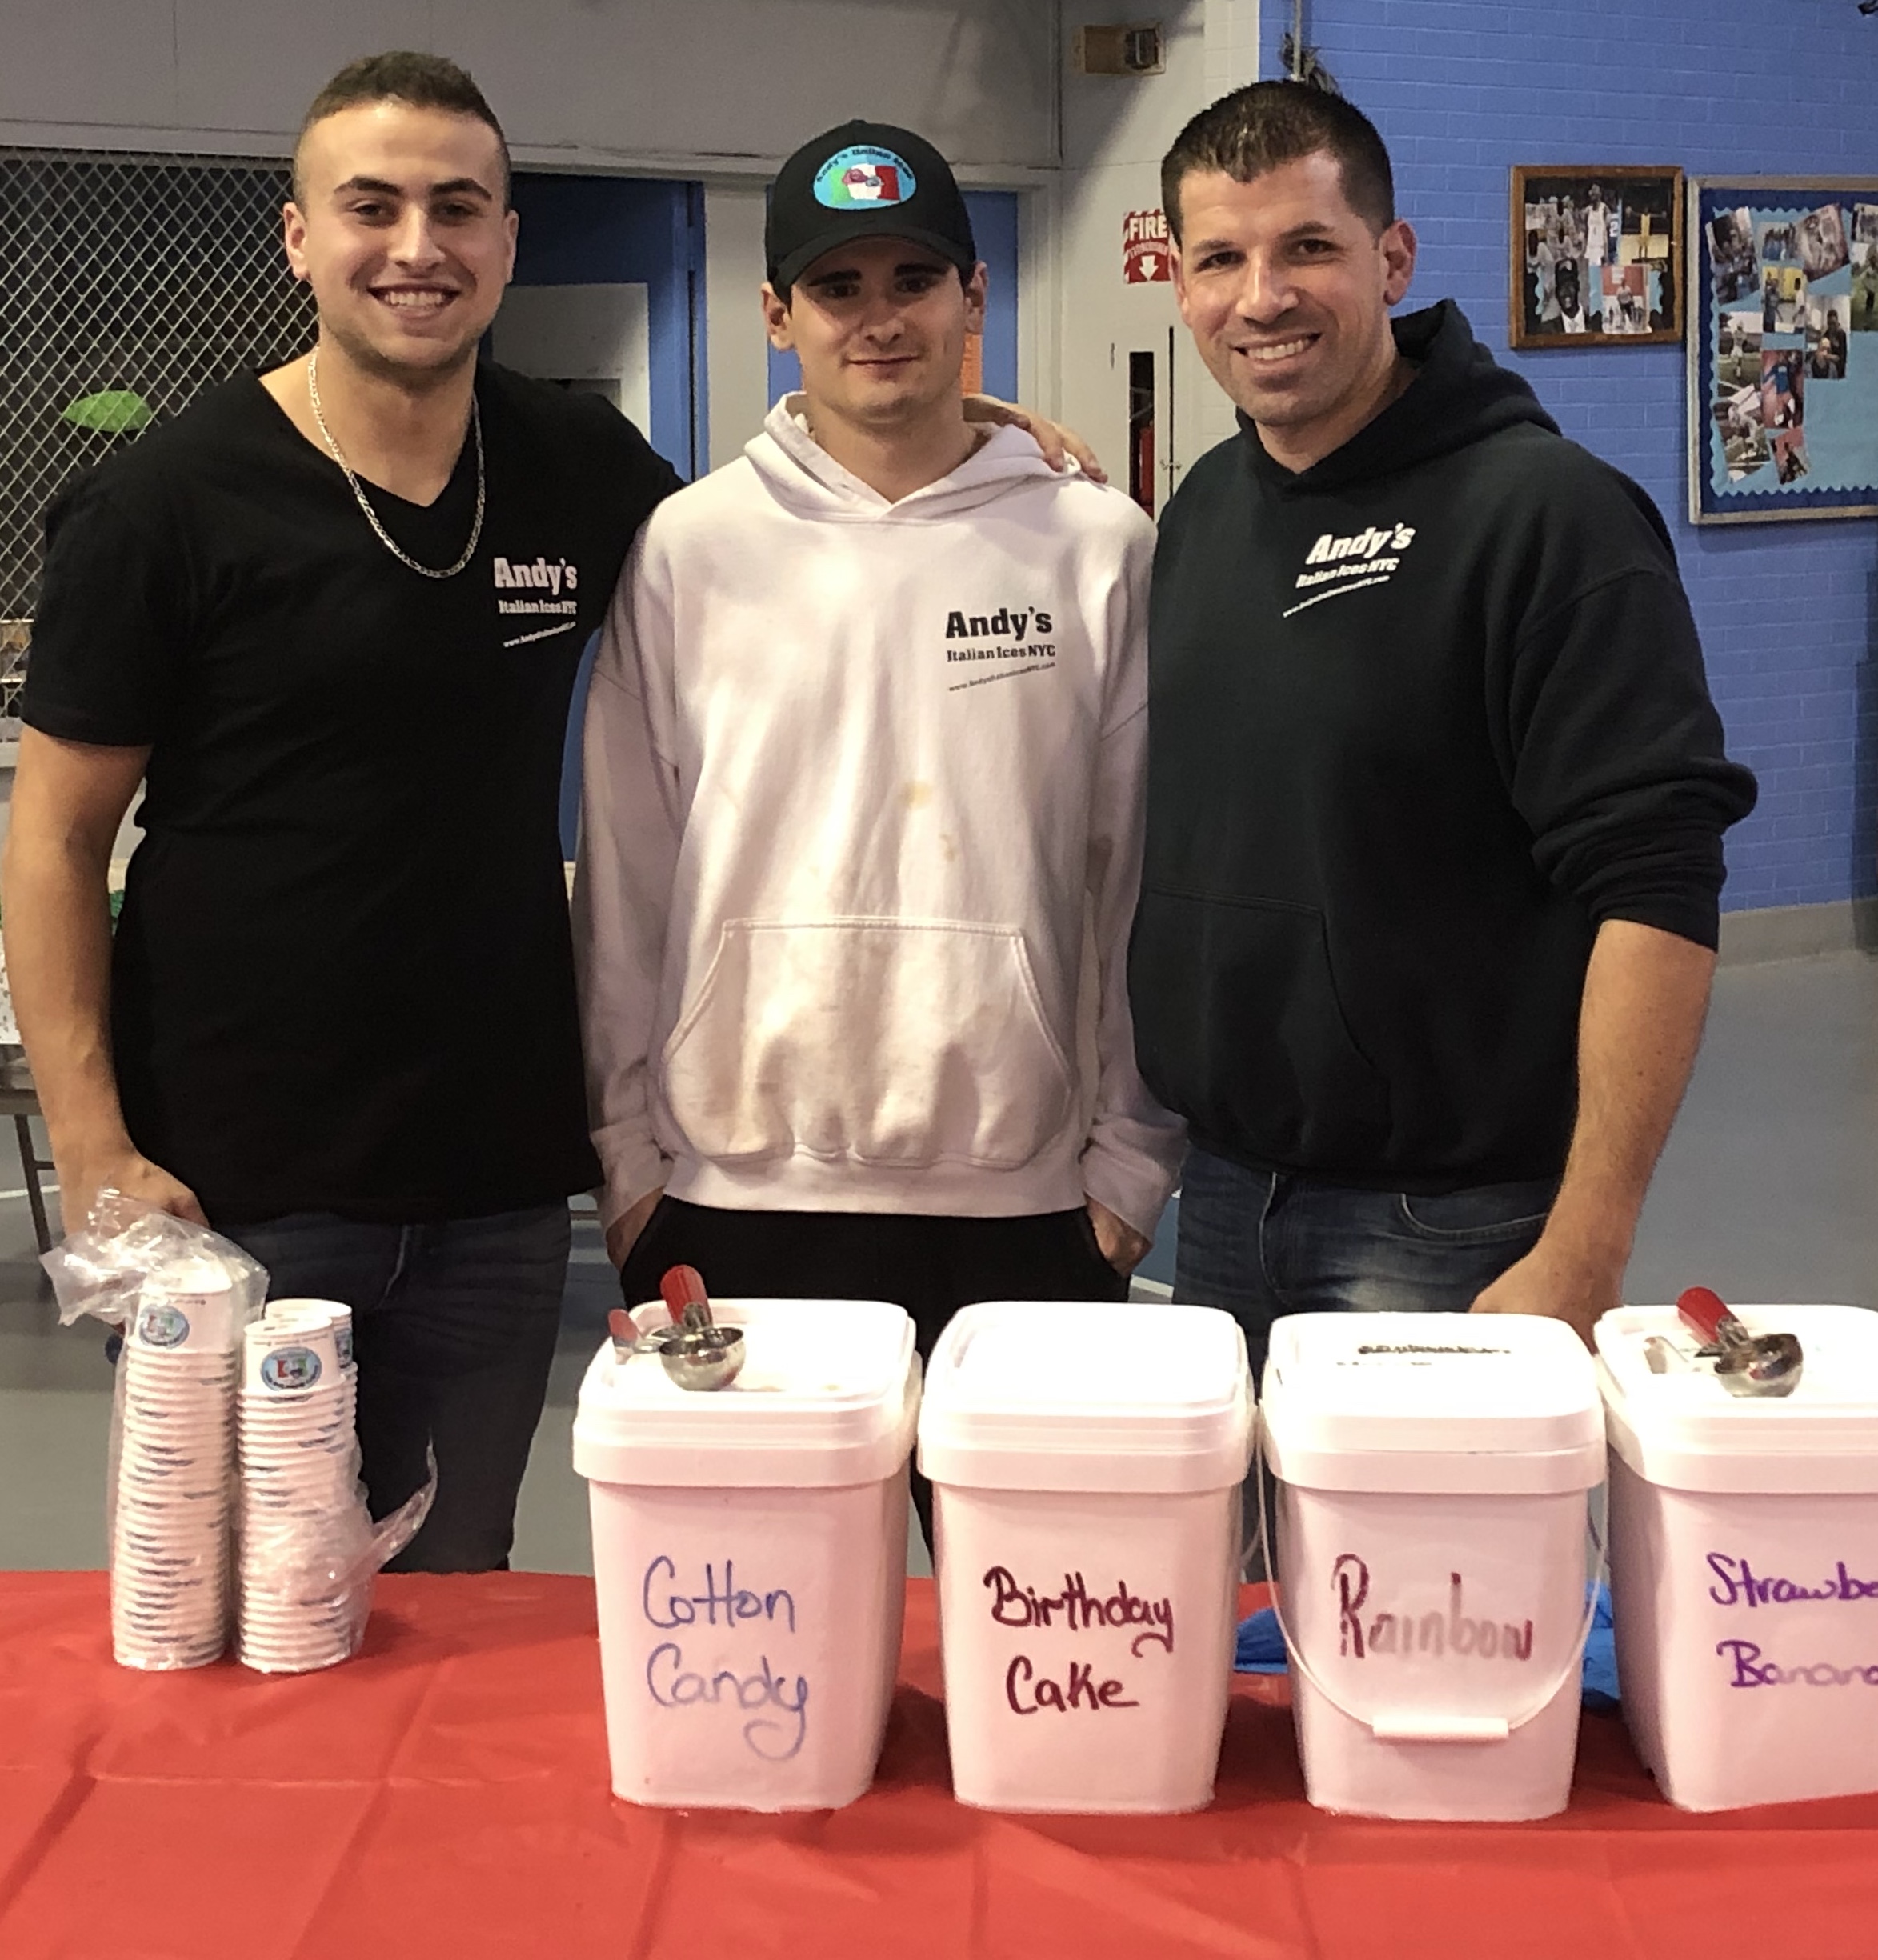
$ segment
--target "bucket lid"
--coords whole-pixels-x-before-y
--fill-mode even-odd
[[[1755,1305],[1732,1310],[1752,1334],[1792,1332],[1801,1343],[1804,1362],[1799,1383],[1786,1398],[1749,1398],[1731,1395],[1696,1352],[1698,1342],[1672,1306],[1627,1306],[1608,1312],[1597,1324],[1598,1372],[1612,1447],[1635,1472],[1652,1483],[1692,1490],[1744,1493],[1878,1492],[1878,1312],[1844,1305]],[[1660,1374],[1651,1373],[1644,1344],[1652,1335],[1665,1338],[1689,1366]]]
[[[745,1330],[747,1362],[734,1383],[715,1392],[690,1392],[671,1381],[654,1354],[619,1361],[610,1341],[603,1343],[585,1374],[572,1431],[575,1472],[596,1482],[626,1485],[823,1488],[875,1482],[897,1473],[911,1450],[919,1386],[912,1322],[901,1307],[881,1302],[748,1299],[712,1302],[716,1320]],[[655,1302],[634,1312],[642,1334],[670,1326],[666,1308]]]
[[[935,1483],[1023,1491],[1187,1492],[1224,1488],[1242,1480],[1249,1461],[1255,1412],[1243,1334],[1231,1315],[1215,1308],[1167,1304],[995,1302],[967,1306],[948,1322],[931,1357],[919,1425],[919,1466]]]
[[[1274,1324],[1260,1407],[1273,1471],[1291,1485],[1345,1491],[1528,1494],[1589,1488],[1603,1480],[1604,1434],[1591,1354],[1564,1322],[1537,1316],[1327,1312],[1284,1317]]]

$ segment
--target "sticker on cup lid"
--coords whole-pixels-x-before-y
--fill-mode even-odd
[[[270,1352],[262,1361],[259,1371],[262,1383],[269,1389],[281,1391],[304,1390],[317,1384],[322,1371],[319,1357],[308,1347],[289,1346]]]
[[[905,160],[891,150],[873,146],[855,146],[839,150],[823,166],[814,180],[814,195],[822,206],[839,210],[871,206],[895,206],[911,199],[917,186],[915,174]]]
[[[172,1305],[158,1303],[146,1306],[140,1312],[136,1326],[136,1338],[144,1345],[160,1349],[170,1349],[181,1346],[188,1338],[191,1326],[186,1316]]]

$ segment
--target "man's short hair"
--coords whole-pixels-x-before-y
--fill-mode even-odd
[[[466,70],[444,58],[423,52],[395,50],[356,59],[339,71],[316,96],[308,110],[295,140],[292,188],[296,202],[302,197],[300,154],[309,130],[324,118],[354,106],[386,101],[471,117],[482,122],[495,134],[503,170],[501,193],[505,206],[508,204],[511,162],[504,131],[483,94]]]
[[[1387,148],[1372,122],[1351,102],[1309,82],[1277,81],[1252,83],[1226,95],[1192,118],[1177,138],[1161,164],[1162,205],[1176,242],[1181,238],[1180,186],[1189,173],[1218,171],[1245,184],[1276,167],[1321,152],[1331,154],[1339,167],[1345,199],[1378,235],[1395,220],[1392,171]]]

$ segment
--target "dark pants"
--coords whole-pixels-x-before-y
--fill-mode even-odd
[[[1465,1311],[1478,1294],[1534,1247],[1558,1188],[1556,1179],[1473,1187],[1434,1197],[1370,1190],[1249,1170],[1194,1148],[1187,1159],[1179,1201],[1174,1298],[1216,1306],[1231,1312],[1245,1333],[1255,1385],[1261,1386],[1272,1323],[1286,1314],[1318,1311]],[[1255,1525],[1256,1491],[1247,1485],[1247,1533]]]
[[[1534,1247],[1557,1189],[1557,1180],[1477,1186],[1434,1197],[1368,1190],[1246,1169],[1195,1149],[1187,1157],[1180,1195],[1174,1298],[1232,1312],[1245,1331],[1255,1382],[1262,1378],[1271,1323],[1286,1314],[1319,1311],[1465,1311],[1478,1294]]]
[[[441,1223],[400,1226],[362,1224],[322,1214],[300,1214],[254,1225],[219,1228],[267,1267],[270,1297],[334,1299],[353,1308],[358,1376],[358,1431],[369,1506],[375,1518],[397,1507],[425,1481],[426,1444],[435,1450],[437,1495],[425,1525],[390,1570],[469,1571],[505,1568],[513,1540],[515,1509],[555,1353],[570,1243],[570,1222],[564,1202],[516,1212]]]
[[[674,1264],[692,1264],[717,1297],[882,1300],[901,1306],[912,1318],[921,1360],[927,1358],[946,1323],[963,1305],[993,1299],[1119,1301],[1127,1298],[1128,1283],[1102,1256],[1087,1209],[1011,1218],[722,1210],[665,1198],[656,1208],[620,1274],[623,1295],[630,1306],[657,1299],[661,1275]],[[932,1543],[931,1486],[915,1470],[912,1494],[929,1546]]]

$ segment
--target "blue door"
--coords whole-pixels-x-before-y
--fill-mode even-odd
[[[647,290],[649,337],[649,441],[687,479],[697,474],[703,403],[703,186],[691,182],[522,173],[514,179],[513,201],[520,220],[515,286],[639,284]]]
[[[703,190],[694,182],[523,172],[514,178],[512,197],[520,220],[515,286],[637,286],[645,288],[647,368],[646,436],[687,479],[696,475],[703,450]],[[559,816],[563,855],[571,858],[575,847],[580,793],[579,732],[595,645],[590,642],[579,672],[564,750]]]

